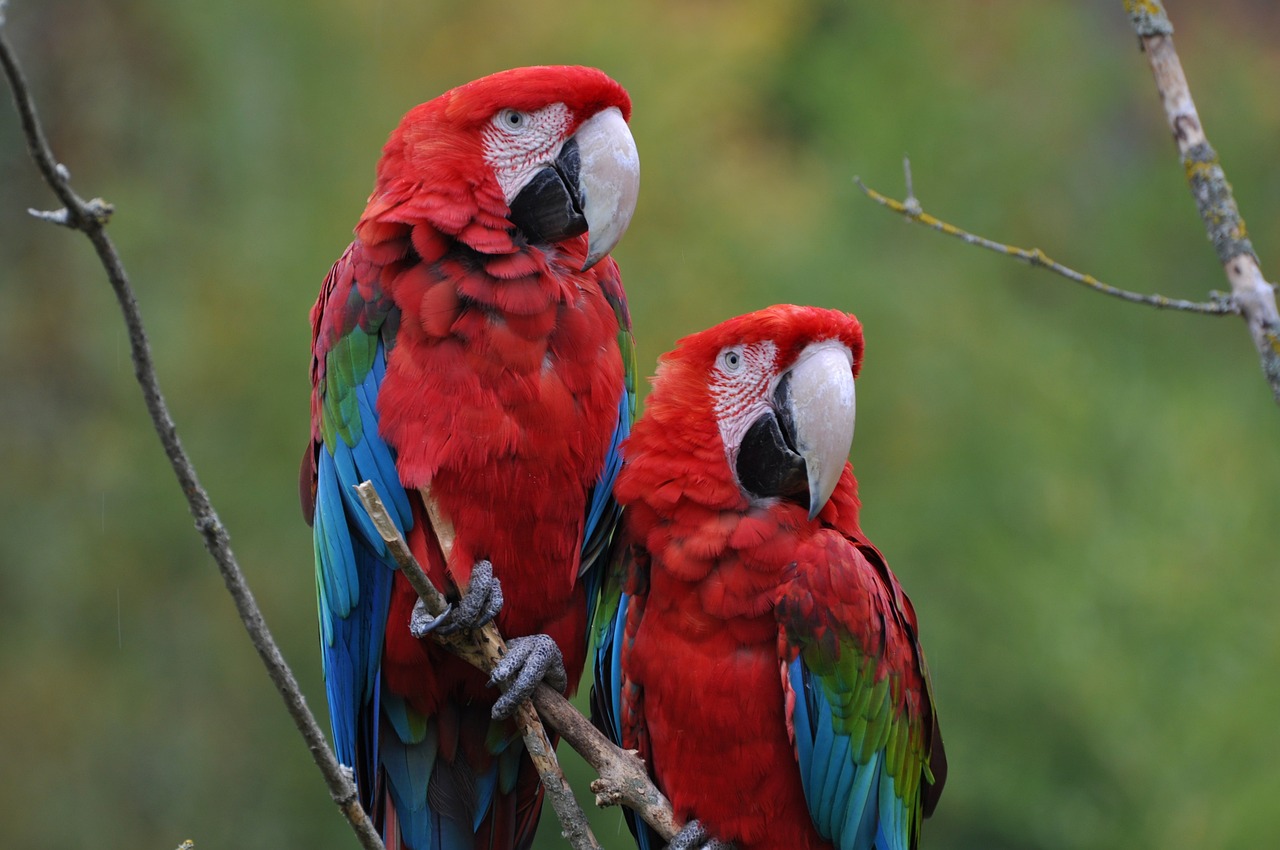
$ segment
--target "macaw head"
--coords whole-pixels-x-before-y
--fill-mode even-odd
[[[724,322],[680,340],[675,350],[663,356],[646,405],[646,415],[636,426],[633,438],[640,452],[656,439],[671,439],[671,434],[689,433],[687,440],[719,449],[705,460],[718,466],[712,479],[731,484],[749,505],[785,499],[805,507],[811,521],[826,506],[846,467],[855,424],[855,377],[860,367],[863,348],[861,325],[854,316],[835,310],[787,305],[778,305]]]
[[[396,237],[410,226],[415,249],[430,262],[443,251],[440,235],[452,237],[485,254],[511,253],[521,244],[553,245],[587,234],[583,268],[589,268],[610,252],[627,228],[638,198],[639,160],[627,123],[632,105],[622,86],[597,69],[573,66],[539,66],[507,70],[462,85],[410,110],[390,137],[379,163],[375,188],[356,234],[372,246]],[[420,234],[416,225],[424,222],[430,226]]]

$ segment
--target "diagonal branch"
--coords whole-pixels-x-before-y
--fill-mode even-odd
[[[56,211],[30,211],[34,217],[83,232],[94,246],[118,301],[128,330],[134,373],[155,428],[207,548],[216,563],[253,644],[319,768],[333,798],[365,850],[386,850],[359,801],[350,770],[338,763],[268,629],[231,548],[228,537],[181,443],[157,378],[145,328],[129,278],[116,249],[105,228],[114,209],[101,199],[83,200],[71,187],[68,169],[57,162],[43,132],[22,70],[3,32],[6,0],[0,0],[0,64],[10,88],[30,154],[46,183],[64,206]],[[592,786],[600,806],[623,803],[637,812],[666,839],[678,832],[669,803],[648,778],[638,757],[614,746],[560,694],[542,684],[531,699],[548,723],[601,774]],[[441,613],[443,600],[404,547],[410,565],[401,567],[434,613]],[[492,670],[496,642],[486,654],[475,642],[455,650],[484,671]],[[541,749],[554,762],[554,754],[548,741]],[[433,608],[429,601],[434,592],[439,604]],[[565,821],[566,832],[573,831],[569,821]],[[558,782],[567,790],[561,773]]]
[[[554,753],[554,748],[531,702],[527,699],[518,705],[514,716],[529,754],[541,779],[543,786],[561,823],[563,834],[575,850],[600,850],[600,846],[575,799]],[[380,500],[372,483],[366,480],[355,488],[369,516],[402,572],[422,600],[429,614],[437,618],[446,612],[449,604],[423,571]],[[479,630],[446,635],[435,634],[438,640],[453,652],[486,673],[490,673],[506,652],[506,645],[492,620]],[[453,534],[438,534],[438,539],[447,560],[452,547]],[[430,499],[424,494],[433,525],[437,525],[437,517]]]
[[[538,731],[543,730],[538,714],[601,775],[592,785],[599,806],[621,804],[633,810],[666,839],[671,839],[679,831],[669,802],[650,780],[642,763],[633,751],[624,751],[612,743],[598,730],[562,695],[545,684],[539,684],[531,699],[536,715],[527,701],[520,708],[529,707]],[[355,488],[374,525],[411,585],[422,599],[429,613],[437,617],[445,611],[446,601],[415,559],[403,537],[396,528],[371,483],[366,481]],[[501,656],[502,639],[493,623],[489,623],[474,640],[462,635],[435,635],[447,648],[484,672],[489,674]],[[552,794],[563,780],[557,764],[554,769],[559,778],[549,778],[538,765],[544,784]],[[573,841],[571,821],[560,815],[567,836]],[[517,717],[528,740],[524,717],[518,712]],[[569,802],[580,819],[582,814],[569,794]]]
[[[1026,249],[1001,243],[969,232],[925,212],[913,192],[909,160],[904,159],[904,168],[908,195],[904,201],[895,200],[865,185],[859,177],[854,178],[855,185],[872,200],[912,221],[965,242],[1045,269],[1100,293],[1134,303],[1143,304],[1157,308],[1213,315],[1237,314],[1239,310],[1230,298],[1218,297],[1209,302],[1195,302],[1171,298],[1158,294],[1142,294],[1119,288],[1099,280],[1094,276],[1076,271],[1053,260],[1039,248]]]
[[[1188,182],[1206,230],[1232,287],[1232,299],[1246,322],[1259,353],[1262,369],[1278,403],[1280,403],[1280,320],[1274,287],[1264,278],[1231,189],[1217,155],[1206,138],[1172,39],[1173,28],[1160,0],[1122,0],[1147,57]]]
[[[265,622],[229,544],[229,537],[179,440],[175,426],[158,383],[147,336],[132,287],[116,248],[105,229],[112,207],[99,199],[83,201],[71,187],[67,170],[56,161],[42,129],[25,78],[4,33],[3,5],[0,1],[0,62],[9,85],[29,150],[43,178],[65,207],[52,213],[32,212],[37,217],[83,232],[92,243],[118,301],[127,327],[134,372],[155,428],[206,547],[216,563],[254,647],[317,764],[333,798],[365,850],[384,850],[381,840],[359,802],[349,769],[338,763]]]

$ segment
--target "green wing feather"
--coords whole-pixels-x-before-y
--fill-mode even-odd
[[[908,850],[917,846],[921,821],[940,789],[945,770],[926,670],[915,636],[914,615],[878,551],[832,534],[817,564],[801,564],[777,608],[791,728],[805,796],[818,831],[842,850]],[[922,782],[930,787],[929,797],[922,793]]]

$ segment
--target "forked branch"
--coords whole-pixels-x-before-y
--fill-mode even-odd
[[[1171,298],[1158,294],[1143,294],[1123,289],[1104,282],[1089,274],[1079,272],[1052,259],[1040,247],[1027,249],[998,242],[962,229],[924,211],[913,191],[909,160],[904,159],[904,169],[908,196],[900,202],[865,185],[858,176],[853,181],[863,193],[876,202],[912,221],[975,246],[1023,261],[1033,266],[1043,268],[1095,291],[1133,303],[1143,304],[1157,308],[1214,315],[1235,314],[1239,312],[1230,297],[1218,296],[1209,302],[1196,302]]]
[[[1173,27],[1160,0],[1121,0],[1151,68],[1173,138],[1177,146],[1188,184],[1208,235],[1231,286],[1230,294],[1211,293],[1210,302],[1196,302],[1121,289],[1057,263],[1038,248],[1026,249],[1000,243],[963,230],[923,211],[911,188],[910,172],[907,166],[907,198],[900,202],[870,188],[855,177],[855,182],[868,197],[909,220],[983,248],[1044,268],[1103,294],[1154,307],[1211,315],[1240,315],[1246,322],[1260,359],[1261,368],[1275,399],[1280,404],[1280,319],[1274,286],[1263,277],[1260,265],[1219,158],[1205,135],[1172,39]]]

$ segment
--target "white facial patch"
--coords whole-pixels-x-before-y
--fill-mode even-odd
[[[752,344],[733,346],[723,349],[717,357],[710,383],[710,391],[719,430],[730,466],[734,465],[736,452],[751,425],[761,414],[770,409],[770,397],[776,369],[777,347],[771,340]]]
[[[564,103],[554,103],[533,112],[504,109],[495,114],[481,132],[485,162],[493,169],[508,205],[538,171],[554,162],[561,150],[571,124],[570,110]]]

